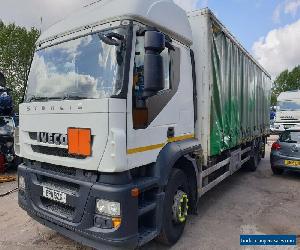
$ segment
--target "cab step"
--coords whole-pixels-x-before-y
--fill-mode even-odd
[[[158,178],[154,177],[143,177],[133,182],[136,187],[139,188],[140,191],[143,192],[154,187],[158,185]]]
[[[155,209],[157,205],[157,202],[155,201],[145,201],[141,204],[139,204],[139,206],[138,215],[141,216]]]
[[[139,246],[143,246],[144,245],[158,236],[158,232],[154,228],[150,228],[145,227],[141,228],[140,227],[138,239],[138,244]]]

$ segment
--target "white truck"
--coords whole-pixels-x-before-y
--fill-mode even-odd
[[[187,13],[170,0],[112,0],[97,2],[84,8],[46,30],[39,39],[30,72],[24,103],[20,105],[20,125],[15,134],[15,150],[25,160],[19,167],[19,205],[34,219],[70,238],[98,249],[105,249],[106,244],[131,248],[139,247],[156,238],[169,245],[175,244],[182,234],[188,214],[196,213],[199,198],[216,185],[246,164],[253,172],[264,155],[265,138],[269,135],[269,115],[271,82],[268,74],[236,40],[208,9]]]
[[[272,127],[272,132],[279,133],[296,126],[300,126],[300,90],[296,90],[294,91],[290,91],[284,92],[279,95],[277,99],[277,106],[276,115],[273,128]]]

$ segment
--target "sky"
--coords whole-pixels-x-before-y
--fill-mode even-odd
[[[173,0],[187,11],[205,7],[209,7],[221,21],[235,36],[244,46],[270,73],[274,79],[281,72],[286,69],[291,69],[300,63],[300,0]],[[44,30],[52,24],[60,20],[65,16],[77,9],[94,1],[95,0],[0,0],[0,18],[3,22],[8,23],[14,22],[19,25],[29,28],[33,26],[38,28]]]

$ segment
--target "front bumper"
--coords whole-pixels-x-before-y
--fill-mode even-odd
[[[31,217],[50,228],[82,244],[90,246],[97,249],[106,249],[105,245],[111,245],[119,247],[133,249],[138,245],[138,199],[131,196],[131,191],[133,187],[132,183],[120,185],[110,185],[91,181],[93,178],[89,180],[83,180],[83,174],[76,175],[71,178],[63,174],[58,175],[48,171],[44,171],[23,165],[19,165],[19,175],[22,175],[25,179],[26,186],[25,191],[19,191],[19,204]],[[64,209],[60,210],[50,209],[51,204],[45,203],[45,198],[42,197],[42,188],[45,184],[45,180],[54,180],[62,184],[68,183],[75,188],[77,186],[77,192],[74,191],[74,196],[70,195],[67,198],[67,203],[70,207],[74,207],[73,213],[67,212],[65,213]],[[121,204],[121,215],[122,221],[121,225],[117,230],[113,229],[104,229],[94,224],[98,215],[95,214],[95,204],[97,198],[120,202]]]

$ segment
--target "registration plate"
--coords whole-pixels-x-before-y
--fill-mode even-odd
[[[56,201],[61,203],[66,204],[66,199],[67,195],[64,193],[56,190],[50,189],[46,187],[43,187],[43,197],[47,198],[51,200]]]
[[[285,165],[292,167],[300,167],[300,161],[285,160]]]

